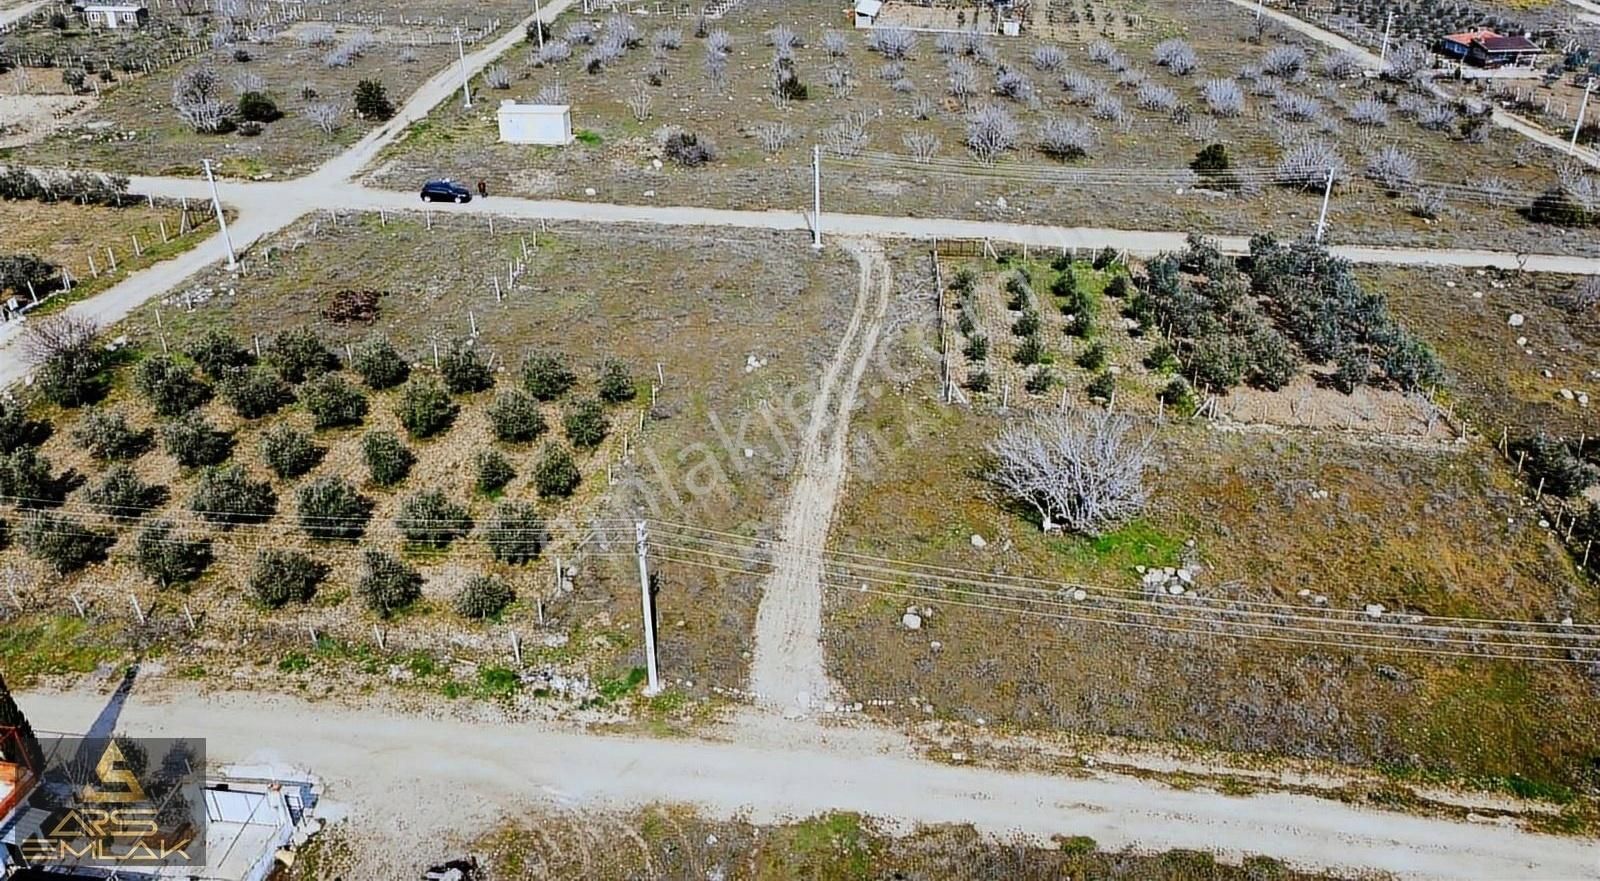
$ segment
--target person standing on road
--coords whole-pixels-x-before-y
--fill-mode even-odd
[[[487,184],[486,180],[480,179],[477,184],[478,195],[482,198],[487,198]]]

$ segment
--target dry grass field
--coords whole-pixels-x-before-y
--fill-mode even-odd
[[[938,718],[1190,743],[1235,751],[1290,754],[1379,767],[1396,773],[1459,778],[1556,795],[1594,788],[1593,681],[1579,666],[1409,655],[1345,645],[1229,638],[1202,627],[1179,633],[1155,627],[1111,626],[1072,614],[1032,615],[986,607],[984,577],[1034,579],[1039,587],[1138,592],[1141,567],[1187,567],[1200,602],[1266,603],[1283,610],[1362,609],[1373,603],[1404,614],[1522,620],[1595,620],[1600,604],[1561,546],[1524,501],[1525,490],[1487,443],[1400,442],[1373,429],[1318,429],[1170,419],[1158,431],[1150,504],[1143,516],[1096,539],[1046,534],[1032,517],[1005,505],[987,480],[987,445],[1007,419],[990,393],[966,408],[939,404],[931,321],[902,327],[891,345],[895,392],[875,398],[857,418],[851,482],[833,531],[834,551],[918,564],[915,570],[871,576],[845,568],[829,574],[825,627],[830,670],[854,701],[889,701],[878,710],[901,719]],[[1438,345],[1453,382],[1497,384],[1496,375],[1480,376],[1488,354],[1462,361],[1446,339]],[[1394,312],[1409,321],[1428,289],[1411,278],[1405,292],[1390,278]],[[967,574],[969,597],[941,589],[931,566]],[[900,620],[909,605],[920,606],[922,627],[907,631]],[[1184,602],[1164,599],[1178,615]]]
[[[1242,233],[1271,229],[1288,236],[1314,228],[1321,195],[1270,184],[1220,193],[1181,179],[1140,177],[1153,169],[1185,169],[1202,146],[1223,142],[1236,169],[1274,169],[1292,147],[1312,141],[1334,145],[1348,170],[1329,210],[1332,241],[1599,253],[1591,237],[1530,225],[1515,212],[1556,180],[1560,158],[1492,127],[1481,144],[1448,131],[1426,130],[1395,104],[1418,98],[1371,80],[1330,78],[1321,72],[1322,52],[1295,33],[1272,33],[1258,43],[1247,10],[1216,0],[1202,14],[1166,1],[1139,4],[1145,28],[1114,43],[1120,61],[1097,62],[1084,42],[1062,42],[1063,63],[1041,70],[1031,57],[1047,41],[1036,35],[987,38],[973,56],[943,53],[934,35],[921,34],[906,59],[893,61],[870,49],[866,35],[833,18],[834,6],[808,3],[750,3],[715,23],[732,45],[721,83],[706,70],[711,37],[696,38],[689,21],[637,20],[643,44],[591,74],[583,69],[589,45],[575,43],[570,59],[532,66],[538,50],[525,45],[504,60],[513,77],[505,96],[526,101],[548,91],[570,102],[579,140],[564,148],[500,145],[492,107],[441,107],[389,150],[369,176],[382,185],[408,189],[429,175],[489,180],[494,191],[524,195],[629,202],[793,209],[809,205],[811,147],[824,147],[824,209],[1056,223]],[[1387,146],[1414,159],[1419,189],[1440,189],[1447,207],[1433,220],[1413,215],[1410,197],[1391,195],[1364,177],[1368,159]],[[1274,47],[1300,45],[1306,59],[1301,74],[1238,80],[1245,97],[1236,116],[1210,115],[1201,94],[1205,82],[1260,65]],[[967,108],[1002,107],[1017,124],[1015,143],[992,167],[976,162],[967,147]],[[806,100],[773,101],[771,29],[788,26],[805,42],[792,50],[794,75],[808,88]],[[1061,162],[1039,152],[1039,128],[1048,120],[1080,120],[1095,131],[1084,157]],[[716,160],[699,167],[678,167],[662,148],[663,130],[685,129],[715,144]],[[1172,36],[1187,38],[1199,58],[1196,72],[1177,77],[1151,60],[1154,45]],[[1387,104],[1388,124],[1364,127],[1348,118],[1358,102],[1377,95]],[[1140,83],[1171,91],[1177,110],[1141,108]],[[970,71],[973,91],[967,99],[951,96],[950,66]],[[682,30],[682,48],[651,49],[662,27]],[[1017,98],[1001,96],[1001,73],[1025,77]],[[842,32],[842,55],[833,56],[822,40],[830,26]],[[558,38],[587,23],[570,12],[554,29]],[[912,138],[923,138],[932,162],[914,162]],[[1079,99],[1060,84],[1069,78],[1082,85]]]
[[[370,428],[395,428],[396,390],[370,393],[370,412],[360,426],[313,432],[326,453],[310,474],[285,481],[265,471],[259,445],[264,430],[282,423],[309,430],[312,419],[299,404],[264,420],[241,420],[220,397],[201,408],[212,423],[235,434],[233,460],[270,483],[278,498],[277,514],[265,523],[224,532],[199,525],[187,511],[198,470],[180,468],[159,445],[133,462],[144,480],[169,487],[168,500],[155,512],[213,538],[216,561],[190,588],[162,590],[141,578],[129,561],[140,522],[122,526],[108,561],[59,579],[14,545],[3,555],[25,605],[36,614],[6,647],[8,676],[71,671],[87,663],[70,646],[104,656],[109,633],[123,633],[203,675],[245,660],[266,678],[302,671],[322,688],[353,672],[394,673],[437,689],[474,676],[472,664],[511,666],[510,630],[522,634],[527,669],[563,669],[633,686],[628,671],[640,661],[632,519],[638,512],[731,530],[769,521],[789,463],[777,455],[746,462],[717,433],[748,419],[762,401],[780,401],[811,383],[855,294],[850,264],[832,251],[818,258],[802,244],[764,233],[691,241],[695,248],[716,248],[717,260],[702,260],[679,232],[499,224],[493,236],[475,220],[366,215],[331,220],[324,214],[268,242],[274,253],[238,277],[216,269],[113,330],[131,339],[132,360],[179,348],[208,329],[226,329],[249,346],[295,327],[312,327],[335,352],[380,331],[415,362],[414,374],[432,374],[432,345],[466,340],[495,366],[498,390],[516,387],[524,354],[556,352],[578,375],[579,387],[543,409],[550,430],[534,444],[496,444],[484,416],[496,391],[457,396],[462,412],[439,438],[406,442],[418,459],[409,477],[392,489],[373,485],[362,462],[361,439]],[[406,549],[403,555],[425,576],[422,601],[383,623],[352,594],[364,547],[405,548],[391,521],[402,499],[425,487],[440,489],[482,525],[500,500],[536,503],[553,536],[539,561],[521,566],[493,563],[477,533],[458,539],[448,551]],[[709,684],[741,685],[755,598],[755,581],[667,568],[660,573],[661,661],[681,689],[703,693]],[[576,452],[583,483],[569,500],[538,500],[529,482],[546,439],[565,445],[561,419],[577,399],[594,395],[596,368],[608,357],[627,364],[638,392],[632,402],[607,406],[609,433],[597,450]],[[313,541],[296,526],[296,490],[324,474],[347,478],[376,506],[363,543]],[[299,548],[333,568],[312,602],[267,612],[244,590],[258,549],[269,544]],[[450,601],[466,579],[486,570],[505,578],[520,600],[486,626],[457,616]],[[72,438],[82,412],[49,412],[57,428],[41,449],[57,470],[76,468],[92,487],[102,470]],[[487,496],[472,489],[475,450],[498,447],[518,474],[504,490]],[[379,292],[377,319],[340,325],[323,315],[340,290]],[[106,404],[140,427],[156,423],[124,367]],[[129,592],[139,597],[151,625],[132,627]],[[70,593],[87,602],[89,621],[74,621]],[[184,603],[201,619],[197,636],[185,633]],[[556,560],[569,569],[570,590],[555,588]],[[524,264],[514,287],[504,283],[509,262]],[[67,500],[66,511],[79,511],[82,490]],[[386,647],[373,645],[380,622]],[[410,652],[431,660],[400,663]],[[498,302],[491,277],[505,286]]]

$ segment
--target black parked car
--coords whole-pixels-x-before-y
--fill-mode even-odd
[[[421,191],[421,200],[430,202],[447,201],[459,203],[471,202],[473,195],[466,187],[449,180],[432,180],[424,184]]]

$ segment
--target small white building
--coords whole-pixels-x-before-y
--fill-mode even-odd
[[[878,17],[882,10],[883,0],[857,0],[854,10],[856,28],[870,28],[875,26]]]
[[[506,143],[545,145],[568,145],[574,140],[569,105],[522,104],[510,99],[506,99],[501,102],[498,112],[500,141]]]
[[[149,15],[147,4],[142,0],[89,0],[80,6],[85,21],[88,26],[110,29],[138,28],[147,23]]]

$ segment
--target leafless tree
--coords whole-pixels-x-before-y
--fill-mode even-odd
[[[787,25],[778,24],[766,32],[767,44],[770,46],[788,48],[799,48],[804,46],[804,42],[800,35]]]
[[[325,134],[332,135],[342,127],[344,116],[343,108],[336,104],[323,102],[309,104],[303,108],[302,115]]]
[[[1185,127],[1185,136],[1192,141],[1206,144],[1215,143],[1219,126],[1214,118],[1203,116],[1196,116],[1189,119]]]
[[[1360,75],[1362,67],[1360,60],[1356,54],[1345,49],[1324,54],[1320,60],[1320,66],[1324,75],[1332,79],[1350,79]]]
[[[568,94],[563,83],[559,80],[554,80],[543,85],[534,97],[534,103],[544,105],[565,105],[569,103]]]
[[[1277,94],[1273,100],[1274,110],[1284,119],[1294,121],[1304,121],[1316,118],[1322,113],[1321,104],[1315,99],[1300,92],[1284,89]]]
[[[994,92],[998,96],[1021,102],[1027,102],[1034,97],[1033,84],[1027,76],[1019,72],[1001,67],[997,74]]]
[[[1154,82],[1147,82],[1139,87],[1137,100],[1140,107],[1147,110],[1164,111],[1173,111],[1180,105],[1178,95],[1172,89]]]
[[[726,30],[719,29],[711,31],[706,41],[707,52],[725,55],[730,54],[732,47],[732,38]]]
[[[952,32],[941,32],[935,35],[935,52],[940,55],[951,56],[959,54],[962,48],[962,40],[960,35]]]
[[[753,133],[758,143],[766,154],[776,154],[791,144],[797,139],[798,135],[793,126],[785,122],[766,122],[758,125],[753,129]]]
[[[935,101],[924,95],[918,95],[912,99],[911,110],[913,118],[920,120],[928,120],[932,118],[936,111]]]
[[[531,56],[530,65],[536,67],[550,66],[568,60],[572,54],[571,44],[564,40],[557,39],[548,41]]]
[[[174,81],[172,103],[180,118],[197,132],[217,132],[234,111],[233,103],[222,100],[220,78],[214,69],[207,67],[197,67],[187,70]]]
[[[1091,109],[1091,114],[1094,118],[1107,121],[1119,122],[1126,117],[1121,100],[1110,94],[1105,94],[1096,99]]]
[[[1397,192],[1410,189],[1415,183],[1419,170],[1418,161],[1410,154],[1392,144],[1383,146],[1368,157],[1365,169],[1366,176],[1388,190]]]
[[[830,64],[824,70],[824,82],[833,92],[837,97],[846,97],[853,91],[854,80],[848,67],[838,64]]]
[[[494,64],[484,70],[482,76],[483,80],[491,89],[502,90],[509,89],[511,84],[511,75],[508,69],[502,64]]]
[[[966,122],[966,145],[978,159],[985,162],[992,162],[1017,145],[1022,128],[1005,108],[991,104],[969,113]]]
[[[644,35],[632,17],[626,13],[616,13],[607,17],[604,23],[603,31],[607,37],[615,41],[619,47],[625,50],[635,48],[643,44]]]
[[[1286,186],[1312,190],[1321,190],[1330,172],[1336,184],[1345,176],[1346,166],[1335,146],[1327,141],[1316,139],[1306,139],[1292,146],[1281,156],[1276,168],[1277,182]]]
[[[595,26],[589,20],[578,20],[569,25],[563,33],[563,41],[570,44],[583,45],[590,45],[596,42],[597,37]]]
[[[654,32],[652,39],[652,49],[667,51],[680,49],[683,42],[683,34],[681,29],[676,27],[663,27]]]
[[[1304,71],[1308,60],[1307,52],[1302,48],[1294,45],[1284,45],[1272,48],[1262,57],[1261,68],[1267,73],[1282,79],[1291,79]]]
[[[1453,127],[1457,119],[1454,109],[1447,105],[1440,103],[1431,103],[1417,113],[1416,120],[1419,126],[1432,131],[1445,131]]]
[[[1389,114],[1387,106],[1381,101],[1369,97],[1357,100],[1351,107],[1348,113],[1349,120],[1359,126],[1374,128],[1387,126],[1389,122]]]
[[[893,81],[890,85],[891,91],[900,94],[910,94],[916,92],[916,84],[908,78],[903,78]]]
[[[708,51],[704,64],[706,75],[717,92],[726,92],[728,81],[727,77],[728,55],[719,52]]]
[[[916,34],[909,29],[898,27],[881,27],[873,30],[868,41],[868,48],[890,59],[904,59],[909,57],[916,44]]]
[[[864,149],[869,138],[866,127],[871,114],[865,109],[847,112],[838,122],[824,130],[823,135],[824,146],[834,155],[842,157],[851,157],[859,155]]]
[[[1446,205],[1445,195],[1442,191],[1435,189],[1418,189],[1411,195],[1411,213],[1418,217],[1426,219],[1436,219],[1444,213]]]
[[[232,79],[232,84],[235,94],[240,95],[250,92],[264,93],[266,89],[266,83],[263,77],[256,73],[247,71],[238,74]]]
[[[881,65],[877,71],[877,75],[880,80],[887,82],[893,82],[905,77],[906,73],[905,63],[898,61],[890,61]]]
[[[1245,96],[1237,82],[1233,79],[1220,78],[1207,80],[1202,87],[1202,97],[1211,113],[1216,116],[1229,117],[1236,116],[1243,112],[1245,104]]]
[[[1066,56],[1064,51],[1055,45],[1042,45],[1035,48],[1031,56],[1032,62],[1037,70],[1048,72],[1053,72],[1062,66],[1065,62]]]
[[[1089,44],[1086,49],[1086,55],[1091,61],[1102,64],[1108,64],[1118,54],[1114,46],[1104,39],[1097,39]]]
[[[1063,88],[1067,93],[1069,102],[1086,105],[1092,104],[1099,96],[1107,93],[1109,89],[1104,82],[1077,71],[1069,71],[1062,75],[1060,82]]]
[[[1408,82],[1414,79],[1432,64],[1431,54],[1423,47],[1414,43],[1405,43],[1391,51],[1387,57],[1384,75],[1392,79],[1404,82]]]
[[[1092,150],[1097,139],[1095,128],[1084,121],[1073,119],[1052,118],[1044,121],[1039,127],[1037,135],[1037,145],[1040,152],[1053,158],[1066,160],[1082,158]]]
[[[922,163],[928,163],[937,152],[941,145],[940,139],[932,134],[923,132],[909,132],[902,137],[903,144],[909,150],[915,161]]]
[[[843,32],[836,30],[826,30],[822,36],[821,45],[828,56],[836,58],[845,57],[848,53],[848,38]]]
[[[978,83],[976,71],[971,65],[964,61],[952,60],[948,67],[948,81],[947,92],[964,106],[970,105],[971,99],[977,94]]]
[[[1118,88],[1129,89],[1136,89],[1148,81],[1148,76],[1142,69],[1130,67],[1118,73],[1116,84]]]
[[[319,24],[310,24],[300,29],[297,34],[297,39],[304,45],[308,47],[319,46],[332,46],[335,41],[335,30],[331,25]]]
[[[636,83],[633,92],[625,101],[627,107],[637,122],[643,122],[649,119],[651,114],[652,98],[647,85],[643,83]]]
[[[1008,425],[987,448],[995,461],[989,479],[1011,498],[1036,510],[1044,528],[1058,526],[1074,533],[1097,535],[1141,513],[1150,496],[1143,477],[1153,461],[1154,434],[1139,428],[1129,415],[1093,408],[1086,411],[1055,412]]]
[[[1155,46],[1152,54],[1154,63],[1177,75],[1187,75],[1197,69],[1198,61],[1196,53],[1186,41],[1178,38],[1170,38],[1159,43]]]
[[[412,64],[417,62],[419,55],[413,47],[405,46],[399,49],[396,55],[397,60],[403,64]]]
[[[24,353],[33,363],[42,363],[55,357],[79,352],[91,345],[100,331],[100,325],[95,319],[67,311],[29,323],[22,340]]]

